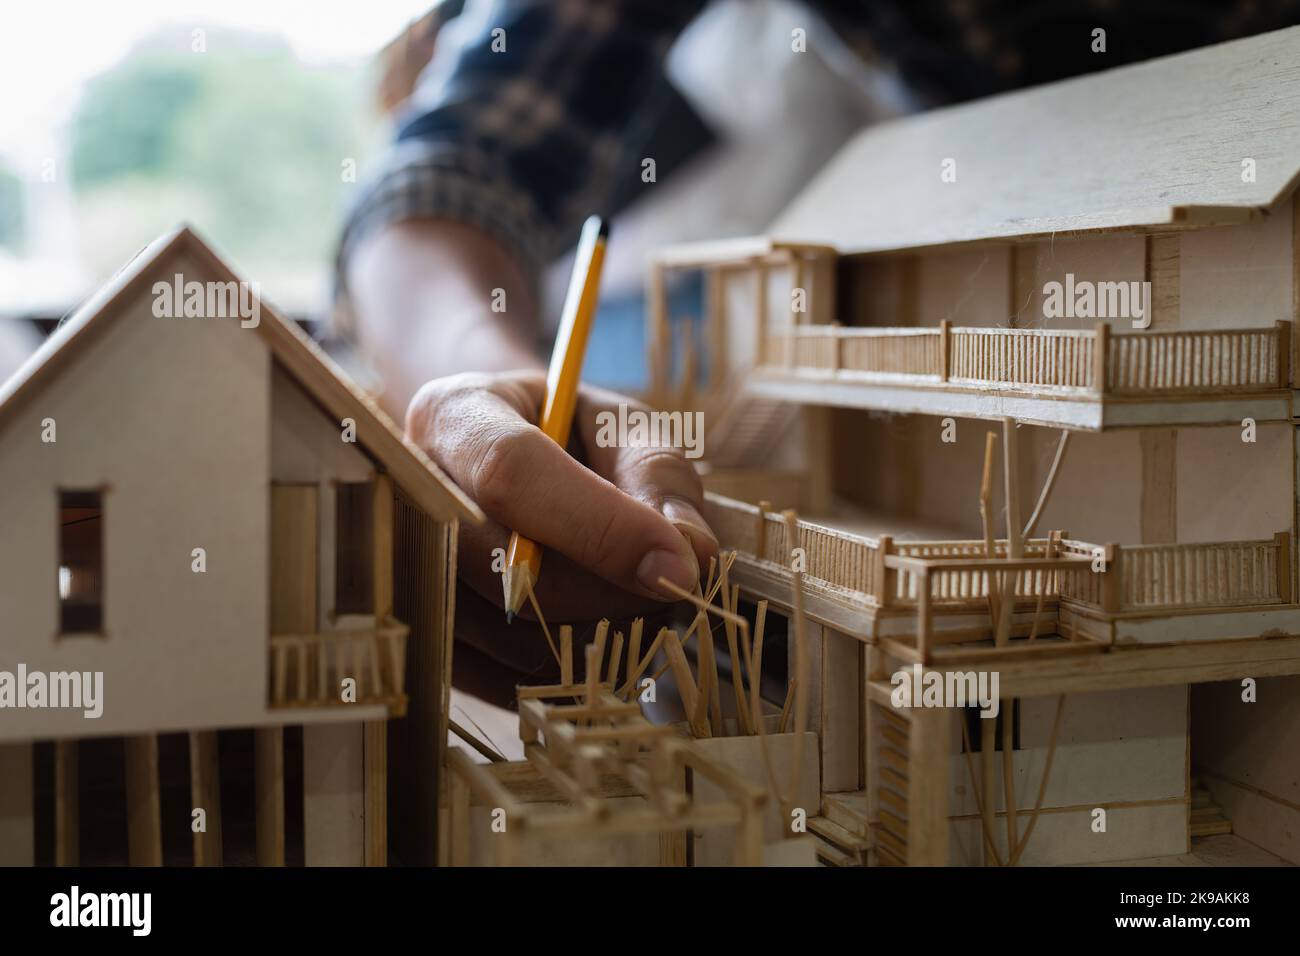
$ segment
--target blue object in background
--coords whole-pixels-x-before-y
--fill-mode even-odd
[[[590,336],[582,376],[584,382],[618,391],[633,393],[642,392],[648,387],[646,297],[642,290],[632,294],[601,299]],[[709,358],[703,338],[704,278],[702,273],[693,272],[677,277],[668,290],[668,311],[674,346],[672,360],[674,382],[680,373],[682,358],[682,344],[689,335],[693,341],[697,365],[697,383],[707,382]]]

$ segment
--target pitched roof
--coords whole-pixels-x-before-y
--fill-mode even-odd
[[[868,127],[851,139],[767,230],[770,235],[789,241],[834,244],[844,253],[887,251],[1004,238],[1112,230],[1143,231],[1240,222],[1257,218],[1294,190],[1300,174],[1300,26]],[[941,180],[941,163],[955,160],[955,182]],[[1254,160],[1254,181],[1243,182],[1243,161]]]
[[[397,484],[425,512],[442,520],[463,519],[478,523],[484,519],[480,508],[418,447],[408,440],[388,415],[342,371],[297,325],[281,316],[267,301],[260,300],[260,320],[255,330],[262,335],[276,360],[325,411],[337,419],[352,418],[357,424],[358,443],[387,470]],[[169,261],[182,253],[211,271],[217,281],[239,281],[239,277],[189,226],[182,226],[151,243],[115,277],[77,309],[0,388],[0,423],[26,398],[57,377],[75,352],[93,345],[100,333],[149,287]]]

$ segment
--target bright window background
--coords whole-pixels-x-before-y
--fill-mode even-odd
[[[432,4],[432,0],[198,0],[81,0],[7,4],[0,41],[0,315],[59,315],[109,277],[147,242],[180,221],[188,221],[217,242],[243,274],[259,282],[270,298],[293,312],[315,312],[328,300],[332,249],[353,182],[344,181],[344,162],[355,160],[358,183],[389,132],[374,106],[375,54]]]

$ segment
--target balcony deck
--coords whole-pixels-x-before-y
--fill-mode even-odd
[[[1290,322],[1279,322],[1270,328],[1167,332],[1135,331],[1112,333],[1106,324],[1091,330],[1034,330],[1003,328],[871,328],[807,325],[764,337],[761,360],[747,386],[755,394],[791,402],[986,419],[1014,418],[1027,423],[1092,430],[1153,426],[1238,424],[1247,416],[1258,422],[1291,421]]]
[[[738,552],[731,576],[747,593],[788,611],[792,604],[791,551],[804,549],[804,607],[811,620],[886,649],[897,660],[931,665],[1035,657],[1093,655],[1144,645],[1180,646],[1300,635],[1300,607],[1292,599],[1288,532],[1267,540],[1131,546],[1074,541],[1058,534],[1024,541],[1023,558],[1008,560],[1006,541],[996,541],[990,557],[983,541],[895,541],[888,536],[868,537],[800,521],[792,541],[783,520],[754,506],[708,494],[704,513],[724,549]],[[1006,573],[1014,574],[1010,641],[995,648],[989,598],[1002,593]]]
[[[276,634],[270,638],[270,658],[269,705],[272,710],[380,705],[388,708],[390,718],[405,715],[407,700],[404,690],[406,625],[390,618],[377,627],[320,632],[306,635]],[[342,681],[349,678],[355,680],[355,700],[344,700]]]

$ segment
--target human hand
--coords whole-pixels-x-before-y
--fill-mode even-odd
[[[406,414],[406,432],[480,505],[489,519],[481,526],[461,525],[457,568],[464,583],[499,608],[502,604],[501,576],[493,567],[493,549],[506,547],[512,529],[541,544],[546,553],[535,596],[550,622],[572,623],[650,613],[677,598],[658,584],[660,576],[689,591],[698,582],[701,567],[717,554],[718,543],[701,514],[701,480],[679,447],[599,447],[596,441],[598,412],[639,403],[613,393],[585,386],[580,390],[569,450],[561,449],[534,425],[545,394],[545,377],[539,372],[467,373],[431,380],[417,392]]]

